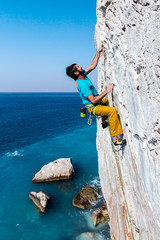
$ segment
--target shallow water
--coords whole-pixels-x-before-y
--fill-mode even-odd
[[[109,239],[109,227],[107,223],[103,224],[96,228],[93,225],[91,214],[94,208],[101,205],[104,199],[101,194],[97,202],[90,210],[81,210],[72,206],[72,201],[75,195],[87,184],[100,188],[100,183],[98,175],[97,155],[96,146],[96,125],[94,120],[92,126],[88,126],[85,119],[79,119],[79,110],[81,103],[78,95],[74,94],[63,95],[63,101],[57,103],[63,114],[57,113],[56,106],[57,97],[62,98],[62,95],[47,94],[42,95],[34,94],[28,95],[24,94],[16,96],[7,94],[2,96],[0,94],[1,102],[0,109],[10,109],[10,115],[7,110],[5,118],[5,111],[1,111],[3,117],[1,118],[0,127],[6,126],[3,130],[3,137],[1,146],[0,165],[1,202],[0,215],[0,239],[15,240],[31,240],[35,239],[60,240],[74,240],[80,234],[84,232],[93,232],[102,233],[105,239]],[[59,158],[71,157],[76,174],[74,178],[70,180],[48,183],[33,184],[31,181],[37,171],[44,165]],[[43,191],[50,195],[51,199],[45,213],[41,214],[37,208],[28,197],[31,191]],[[77,111],[71,119],[68,118],[73,110]],[[36,120],[32,124],[31,113],[32,111]],[[25,121],[26,124],[19,125],[17,122]],[[50,117],[44,116],[47,111]],[[63,105],[65,99],[65,107]],[[6,104],[4,105],[4,99]]]

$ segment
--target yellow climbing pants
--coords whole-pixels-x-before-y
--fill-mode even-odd
[[[103,105],[98,104],[95,109],[95,115],[97,116],[101,116],[103,121],[104,120],[108,119],[106,118],[109,117],[109,121],[110,129],[112,137],[122,134],[123,134],[123,132],[121,124],[118,117],[116,109],[114,107],[110,107],[106,105],[109,103],[107,98],[103,98],[101,101]],[[93,108],[95,107],[91,107],[90,106],[89,111],[93,112]]]

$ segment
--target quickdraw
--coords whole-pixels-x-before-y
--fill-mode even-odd
[[[96,106],[95,106],[92,104],[87,104],[86,106],[80,109],[81,113],[80,116],[83,118],[87,117],[86,116],[86,108],[88,111],[89,115],[88,122],[87,120],[88,125],[91,125],[92,123],[93,115],[95,115],[95,112]]]
[[[89,110],[89,116],[87,124],[88,122],[88,125],[90,125],[92,124],[92,121],[93,117],[91,108],[87,109]]]

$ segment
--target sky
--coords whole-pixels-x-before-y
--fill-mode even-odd
[[[65,68],[72,63],[76,63],[84,68],[88,67],[92,61],[96,53],[96,48],[94,39],[96,20],[96,0],[83,0],[79,1],[71,0],[63,0],[59,1],[47,0],[0,0],[0,92],[77,92],[74,81],[66,75]],[[89,76],[96,88],[97,76],[97,70],[94,70]]]

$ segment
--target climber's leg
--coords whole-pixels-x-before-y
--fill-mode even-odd
[[[112,137],[119,136],[117,135],[123,134],[123,132],[120,121],[119,120],[116,109],[115,108],[106,106],[98,105],[95,110],[95,114],[96,116],[109,117],[109,121],[110,129]]]
[[[108,116],[103,116],[101,117],[102,119],[102,128],[106,128],[108,125],[109,124],[105,121],[108,119]],[[105,105],[103,106],[107,106],[109,103],[108,99],[106,98],[104,98],[100,101]]]

